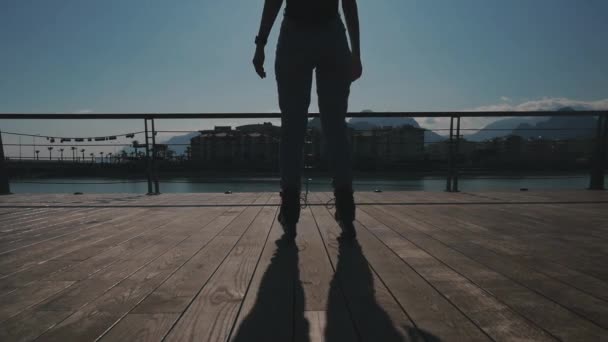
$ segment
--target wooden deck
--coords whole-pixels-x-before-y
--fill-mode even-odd
[[[608,192],[573,191],[535,192],[451,193],[409,192],[357,193],[357,242],[340,242],[332,213],[324,204],[330,199],[327,193],[310,193],[311,205],[302,211],[296,244],[284,241],[276,220],[278,195],[269,193],[217,194],[168,194],[157,196],[123,195],[15,195],[0,197],[0,341],[415,341],[608,341]]]

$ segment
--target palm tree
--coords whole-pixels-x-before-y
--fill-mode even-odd
[[[82,158],[84,162],[85,156],[84,151],[85,153],[85,149],[81,149],[80,151],[82,154]]]
[[[90,153],[92,163],[93,161],[94,163],[94,153]]]
[[[112,154],[111,152],[107,154],[108,162],[111,163],[112,163],[112,158],[113,152]]]
[[[37,150],[35,151],[36,155],[36,160],[39,160],[39,152],[41,151]]]
[[[49,151],[49,160],[53,159],[52,158],[52,152],[53,148],[54,147],[50,146],[47,148]]]
[[[73,155],[73,161],[77,160],[76,159],[75,155],[75,151],[77,148],[73,146],[71,148]],[[84,157],[83,158],[84,160]]]
[[[134,140],[132,143],[132,147],[133,147],[135,151],[135,155],[138,156],[139,156],[138,150],[141,146],[138,140]]]
[[[60,160],[63,161],[63,156],[64,148],[60,148],[61,158]]]
[[[104,152],[102,151],[100,152],[99,152],[101,160],[102,165],[104,161],[103,156]]]

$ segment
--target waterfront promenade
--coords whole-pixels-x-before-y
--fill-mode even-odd
[[[608,333],[608,191],[477,192],[473,193],[413,192],[357,193],[357,241],[340,241],[328,193],[309,193],[309,207],[303,208],[295,244],[284,240],[276,218],[279,200],[277,193],[244,193],[164,194],[157,196],[130,194],[96,194],[74,195],[21,194],[0,197],[0,341],[440,341],[606,341]]]

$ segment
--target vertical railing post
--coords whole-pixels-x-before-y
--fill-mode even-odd
[[[457,123],[456,132],[456,138],[454,151],[453,156],[454,154],[454,158],[452,166],[452,183],[453,181],[452,188],[452,192],[457,192],[459,191],[458,186],[458,158],[459,154],[460,132],[460,127],[461,117],[457,115],[456,119]]]
[[[604,190],[604,174],[606,142],[606,132],[608,125],[608,116],[605,114],[599,114],[597,121],[597,128],[594,151],[592,158],[590,183],[589,190]]]
[[[449,132],[448,153],[448,167],[447,174],[446,189],[447,193],[452,191],[452,178],[453,156],[453,131],[454,117],[450,115],[450,128]]]
[[[8,170],[6,166],[2,138],[2,133],[0,130],[0,195],[4,195],[11,194],[8,174]]]
[[[148,187],[148,195],[154,194],[153,193],[152,184],[151,165],[150,154],[149,141],[148,120],[147,118],[144,119],[145,125],[145,142],[146,164],[146,171]]]
[[[601,146],[599,160],[599,172],[598,170],[600,183],[601,189],[605,189],[605,174],[606,162],[608,146],[608,113],[604,112],[600,116],[604,118],[603,121],[603,129],[601,141]]]
[[[602,188],[604,188],[606,160],[608,157],[608,112],[604,112],[602,115],[604,118],[604,123],[602,143],[602,151],[600,156],[601,174],[601,182]]]
[[[152,139],[152,168],[154,184],[154,190],[156,195],[160,194],[159,189],[158,171],[157,158],[156,140],[155,135],[156,137],[155,123],[153,118],[151,119]]]

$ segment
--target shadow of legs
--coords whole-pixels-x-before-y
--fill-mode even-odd
[[[303,305],[296,305],[305,301],[295,299],[299,296],[304,296],[299,276],[297,247],[293,241],[284,235],[281,239],[275,241],[276,250],[267,269],[264,274],[259,287],[255,303],[249,314],[245,317],[232,339],[233,342],[279,342],[294,341],[294,327],[298,326],[308,337],[308,323],[304,317]],[[304,340],[298,337],[298,341]]]
[[[357,240],[342,239],[338,238],[339,250],[336,271],[332,280],[328,304],[328,320],[325,333],[326,341],[335,342],[344,340],[344,313],[343,304],[346,300],[351,318],[354,324],[358,339],[362,341],[382,341],[387,342],[416,341],[439,342],[437,338],[431,334],[410,326],[404,326],[402,330],[396,327],[403,326],[405,322],[394,322],[378,302],[374,285],[374,276]]]

